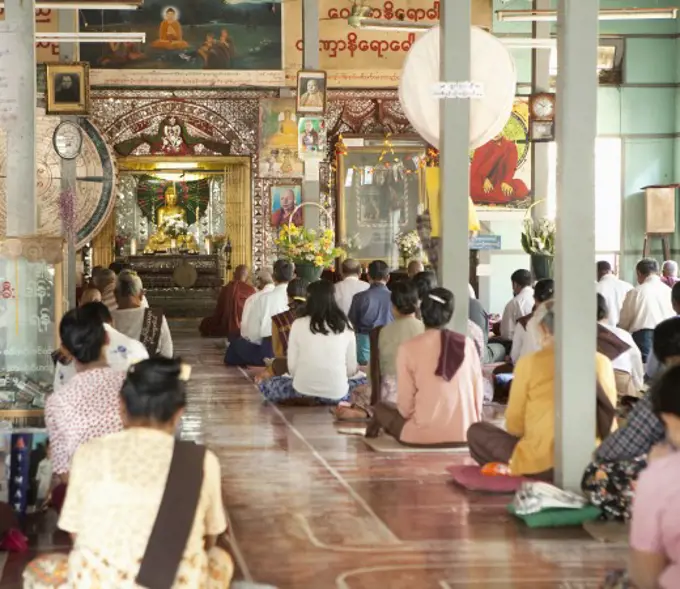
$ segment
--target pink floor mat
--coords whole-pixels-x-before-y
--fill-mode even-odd
[[[482,474],[480,466],[466,465],[453,465],[446,468],[455,483],[467,490],[498,494],[513,494],[520,488],[523,483],[531,480],[524,477],[502,476],[487,476]]]

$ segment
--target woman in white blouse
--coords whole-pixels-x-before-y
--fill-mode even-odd
[[[274,403],[311,404],[335,405],[342,401],[348,401],[351,390],[367,382],[365,375],[359,372],[356,357],[356,341],[355,334],[345,314],[336,303],[334,284],[323,280],[309,284],[305,312],[302,317],[294,321],[290,332],[287,358],[289,375],[269,379],[260,383],[260,390],[267,400]]]
[[[541,279],[535,284],[534,291],[534,308],[530,314],[520,318],[516,324],[513,336],[513,341],[510,355],[513,365],[516,365],[519,359],[524,356],[537,352],[542,348],[540,328],[534,318],[535,311],[542,304],[554,297],[554,279]]]

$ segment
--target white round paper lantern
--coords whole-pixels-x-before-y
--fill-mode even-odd
[[[511,114],[515,97],[517,76],[514,61],[508,50],[499,39],[479,28],[471,27],[471,82],[481,84],[482,98],[471,98],[470,125],[470,149],[475,149],[491,140],[502,131]],[[401,78],[399,92],[401,104],[408,119],[421,136],[435,147],[439,149],[440,121],[440,98],[434,96],[435,85],[440,81],[440,32],[437,26],[416,41],[407,55]],[[467,80],[455,80],[463,83]]]

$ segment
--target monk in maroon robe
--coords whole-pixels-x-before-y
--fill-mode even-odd
[[[512,201],[523,199],[529,195],[529,190],[522,180],[514,178],[518,161],[518,153],[516,144],[499,134],[492,140],[475,150],[470,167],[470,195],[475,203],[492,204],[506,204]]]
[[[246,300],[257,290],[247,283],[248,271],[246,265],[240,265],[235,270],[233,280],[223,287],[219,295],[215,311],[212,317],[204,318],[199,328],[202,337],[226,337],[230,339],[239,337],[243,311]]]

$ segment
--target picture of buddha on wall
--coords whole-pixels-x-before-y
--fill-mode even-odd
[[[80,47],[80,56],[98,68],[129,69],[273,70],[282,69],[282,26],[280,5],[246,0],[236,3],[219,0],[203,0],[199,3],[188,0],[145,0],[138,10],[82,11],[81,31],[146,32],[147,43],[105,43],[101,44],[83,43]]]

